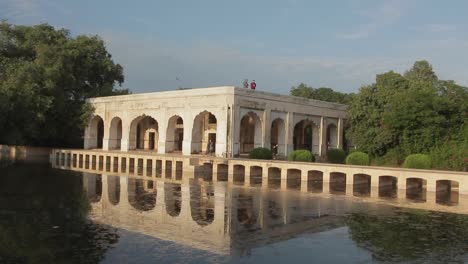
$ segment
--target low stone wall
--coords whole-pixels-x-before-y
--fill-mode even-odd
[[[24,146],[18,146],[0,145],[0,159],[22,160],[35,161],[46,162],[49,160],[49,156],[53,148],[38,147]]]

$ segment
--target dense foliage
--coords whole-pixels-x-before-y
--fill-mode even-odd
[[[303,83],[302,83],[295,87],[291,87],[290,94],[294,96],[302,97],[306,98],[338,103],[347,104],[352,100],[353,94],[342,93],[332,90],[334,89],[324,87],[316,88],[310,87]]]
[[[463,159],[467,157],[467,134],[466,130],[468,107],[468,88],[458,85],[452,81],[439,80],[428,61],[417,61],[414,66],[403,75],[392,71],[378,75],[375,83],[361,88],[359,93],[355,95],[348,109],[348,119],[350,128],[347,134],[358,149],[369,154],[376,159],[378,164],[385,165],[399,165],[405,156],[414,153],[429,153],[435,157],[437,167],[448,169],[460,169],[463,165]]]
[[[267,148],[258,147],[260,148],[256,148],[250,151],[249,156],[249,158],[256,159],[261,159],[268,160],[272,159],[273,154],[271,150]]]
[[[346,155],[345,151],[341,149],[332,149],[328,150],[326,155],[328,163],[343,164],[345,163]]]
[[[299,149],[301,150],[296,150],[292,152],[288,155],[288,160],[291,161],[311,162],[315,162],[315,158],[309,150]]]
[[[412,154],[407,157],[406,158],[403,164],[404,169],[405,168],[422,169],[431,169],[431,159],[428,155],[422,154]]]
[[[0,128],[0,144],[55,146],[65,146],[72,147],[81,145],[83,129],[92,111],[91,107],[85,101],[88,97],[104,96],[129,93],[128,91],[115,89],[114,84],[121,84],[124,80],[122,66],[114,63],[103,42],[98,36],[80,36],[72,37],[67,29],[57,29],[47,24],[42,24],[34,26],[16,26],[0,21]]]
[[[369,155],[363,152],[356,151],[349,154],[346,158],[346,164],[353,165],[368,165],[370,164],[370,160]]]

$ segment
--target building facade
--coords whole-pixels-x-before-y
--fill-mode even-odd
[[[96,98],[88,100],[95,108],[94,115],[85,131],[84,149],[96,149],[129,151],[133,150],[150,151],[158,153],[205,154],[211,152],[218,157],[231,157],[250,152],[253,148],[260,147],[271,148],[276,145],[279,155],[286,155],[295,149],[310,149],[314,155],[322,155],[330,148],[343,148],[343,130],[346,114],[346,105],[245,89],[236,87],[224,86],[128,95]]]

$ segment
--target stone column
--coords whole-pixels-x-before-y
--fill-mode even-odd
[[[185,155],[190,155],[192,147],[191,148],[192,140],[193,120],[190,114],[184,119],[184,136],[182,146],[182,154]],[[190,119],[186,121],[185,119]]]
[[[110,121],[108,122],[107,120],[103,120],[103,127],[104,131],[103,136],[103,145],[102,149],[105,150],[109,150],[110,140]]]
[[[121,147],[121,151],[128,151],[130,146],[130,122],[124,122],[124,119],[122,119],[122,130]]]
[[[327,129],[326,125],[326,121],[324,117],[322,115],[320,122],[320,133],[319,138],[320,142],[319,149],[319,155],[322,156],[326,155],[327,144],[326,139],[326,129]]]
[[[288,112],[286,116],[285,125],[285,138],[286,136],[285,145],[285,156],[286,156],[291,152],[293,151],[294,146],[293,146],[294,126],[294,117],[293,119],[294,114],[292,112]]]
[[[263,113],[263,116],[262,121],[263,119],[262,128],[263,132],[262,137],[262,147],[270,149],[271,148],[270,143],[271,145],[271,109],[266,108]]]
[[[343,141],[342,143],[343,135],[343,119],[341,118],[338,119],[337,131],[338,135],[337,136],[337,146],[335,146],[339,149],[342,149],[343,147]]]
[[[233,105],[232,108],[231,122],[232,126],[231,126],[233,143],[232,148],[232,155],[238,155],[240,152],[240,122],[242,117],[240,115],[240,106],[236,105]]]
[[[228,132],[227,128],[228,124],[226,118],[227,112],[223,110],[222,114],[220,114],[218,119],[217,120],[216,139],[215,152],[216,156],[221,157],[223,156],[223,153],[227,152],[226,145],[226,141],[228,137],[227,132]]]

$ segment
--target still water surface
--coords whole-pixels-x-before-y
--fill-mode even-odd
[[[394,207],[375,203],[363,203],[340,195],[326,197],[293,191],[284,191],[234,186],[191,179],[180,183],[166,182],[53,169],[48,164],[2,163],[0,167],[0,263],[258,263],[373,263],[377,262],[434,263],[464,263],[468,261],[468,216],[464,215]]]

